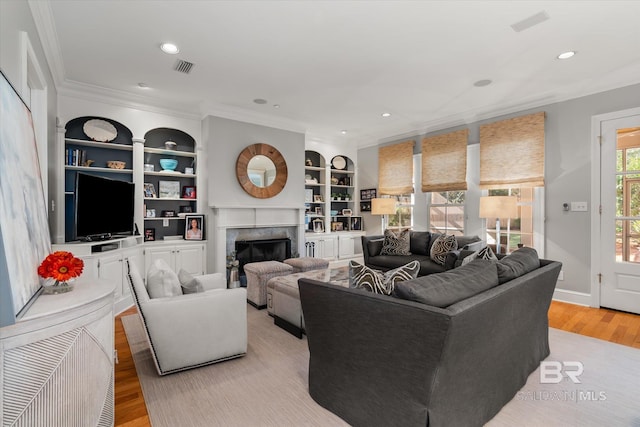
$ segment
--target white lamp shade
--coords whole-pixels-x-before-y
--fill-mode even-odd
[[[396,200],[393,198],[375,198],[371,200],[372,202],[371,213],[375,215],[396,214]]]
[[[517,201],[517,197],[507,196],[484,196],[480,198],[479,218],[515,218],[518,216]]]

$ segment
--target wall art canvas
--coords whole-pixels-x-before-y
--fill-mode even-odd
[[[13,309],[13,319],[6,320],[9,316],[0,317],[0,325],[15,322],[15,319],[40,289],[41,282],[36,270],[40,263],[51,251],[51,243],[46,209],[31,113],[4,75],[0,73],[0,234],[0,292],[0,298],[5,301],[10,297]],[[4,303],[0,303],[3,312],[7,309]]]

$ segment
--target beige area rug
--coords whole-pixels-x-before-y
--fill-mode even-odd
[[[313,401],[307,391],[308,348],[306,338],[300,340],[274,325],[267,312],[248,306],[248,354],[244,357],[196,369],[161,377],[157,375],[138,315],[122,318],[153,427],[194,426],[346,426],[345,422]],[[559,384],[542,384],[540,380],[540,368],[531,374],[526,385],[487,425],[491,427],[514,426],[625,426],[640,427],[640,350],[562,331],[550,329],[551,354],[547,361],[580,362],[584,368],[578,385],[565,376]],[[565,370],[576,370],[572,365]]]

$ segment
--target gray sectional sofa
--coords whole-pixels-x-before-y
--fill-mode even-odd
[[[530,249],[497,261],[476,260],[445,273],[428,275],[397,284],[395,296],[379,295],[360,289],[347,288],[308,279],[300,279],[299,288],[310,352],[309,373],[309,393],[315,401],[354,426],[481,426],[491,419],[524,385],[528,377],[549,354],[547,313],[562,263],[537,258],[534,250]],[[535,255],[535,266],[531,264],[532,250]]]
[[[366,266],[378,270],[387,271],[404,265],[414,260],[418,260],[420,264],[419,276],[442,272],[454,268],[459,257],[469,254],[486,246],[486,242],[482,241],[478,236],[457,236],[458,249],[448,253],[445,265],[441,265],[434,262],[430,257],[431,246],[439,234],[433,233],[426,231],[410,231],[410,249],[411,255],[380,255],[383,245],[384,239],[384,235],[361,236],[362,243],[364,262]]]

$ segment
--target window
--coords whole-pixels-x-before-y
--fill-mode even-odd
[[[414,198],[413,194],[407,194],[405,195],[395,196],[397,201],[396,214],[389,216],[388,228],[396,231],[413,228],[413,212]]]
[[[640,222],[637,218],[640,218],[640,147],[637,142],[626,142],[621,136],[637,130],[638,128],[618,130],[616,172],[616,262],[629,262],[640,263]]]
[[[515,218],[501,220],[500,232],[501,236],[501,253],[509,253],[515,250],[521,245],[529,247],[535,247],[534,235],[534,204],[535,192],[534,188],[525,187],[521,188],[513,188],[488,190],[488,196],[514,196],[518,198],[518,210],[519,216]],[[489,244],[496,244],[496,219],[487,219],[486,239]]]
[[[436,192],[430,193],[429,206],[429,228],[432,233],[446,234],[451,235],[464,235],[465,221],[465,205],[466,191],[445,191],[443,192]]]

